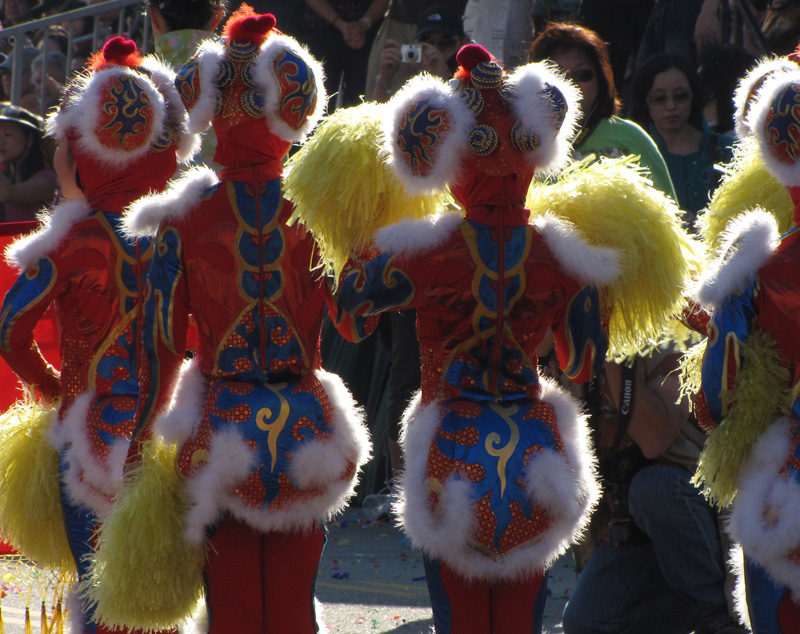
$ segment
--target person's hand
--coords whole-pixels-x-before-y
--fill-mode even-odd
[[[445,79],[449,79],[452,75],[452,73],[447,65],[447,60],[437,47],[427,43],[422,43],[422,60],[419,67],[433,75]]]
[[[384,86],[391,86],[393,78],[399,69],[401,64],[400,43],[392,39],[387,39],[379,57],[379,71],[378,82]]]
[[[341,32],[347,46],[355,50],[357,50],[363,47],[365,43],[364,33],[359,26],[357,22],[349,22],[339,19],[336,24],[336,26]]]
[[[709,45],[721,42],[721,32],[719,18],[719,0],[705,0],[703,4],[695,25],[694,38],[697,54],[701,54]]]

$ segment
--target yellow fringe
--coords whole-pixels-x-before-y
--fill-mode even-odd
[[[699,216],[697,223],[701,234],[708,248],[709,257],[715,257],[720,246],[720,237],[730,220],[743,212],[759,205],[774,215],[782,234],[794,225],[793,217],[794,206],[787,191],[767,169],[754,138],[749,138],[736,144],[732,161],[725,166],[726,173],[704,213]]]
[[[381,149],[382,132],[381,127],[385,105],[368,102],[352,108],[340,108],[324,120],[310,140],[289,160],[284,181],[284,195],[295,204],[296,209],[289,222],[301,221],[311,231],[318,243],[324,270],[336,279],[351,253],[356,253],[369,246],[376,231],[382,227],[406,218],[423,218],[455,203],[446,191],[436,195],[409,197],[389,169]]]
[[[123,626],[150,631],[171,628],[190,615],[201,595],[203,586],[202,571],[205,558],[204,547],[190,544],[184,539],[185,521],[189,506],[184,490],[184,484],[175,470],[176,447],[155,438],[144,444],[140,465],[127,475],[113,510],[100,529],[97,549],[91,561],[88,578],[82,582],[81,588],[90,604],[95,603],[99,622],[110,627]]]
[[[0,417],[0,525],[3,533],[16,548],[43,567],[60,569],[66,572],[75,572],[74,562],[66,537],[59,490],[59,457],[48,438],[50,428],[55,422],[56,410],[41,406],[30,397],[16,404]]]
[[[621,275],[611,284],[601,290],[603,303],[610,316],[610,358],[619,359],[645,353],[667,338],[683,340],[689,333],[674,320],[683,310],[687,286],[699,269],[702,259],[700,243],[689,236],[682,228],[679,209],[669,197],[655,189],[631,157],[621,159],[603,159],[597,162],[583,161],[570,168],[554,183],[536,182],[529,190],[527,203],[533,215],[553,214],[574,224],[590,244],[617,249],[621,256]]]
[[[733,403],[721,425],[713,429],[709,434],[693,480],[713,504],[724,507],[732,503],[736,495],[738,476],[755,443],[773,422],[780,411],[789,412],[792,403],[789,371],[781,363],[780,353],[773,338],[761,329],[757,329],[752,332],[748,341],[741,346],[741,367],[737,375],[737,383],[732,395]],[[693,379],[691,386],[695,388],[697,379]]]

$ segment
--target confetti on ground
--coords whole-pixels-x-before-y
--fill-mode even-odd
[[[331,575],[332,578],[337,579],[349,579],[350,575],[350,573],[346,571],[341,571],[343,572],[336,572]]]

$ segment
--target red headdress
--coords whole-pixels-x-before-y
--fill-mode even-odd
[[[222,40],[208,40],[202,44],[194,58],[179,72],[176,85],[190,115],[190,129],[201,133],[212,123],[219,139],[214,160],[225,167],[222,177],[236,179],[243,173],[261,180],[278,177],[281,172],[281,159],[293,142],[303,139],[314,127],[322,116],[327,99],[323,85],[324,75],[321,65],[295,40],[275,29],[275,18],[271,14],[258,15],[246,4],[228,19]]]
[[[47,130],[61,142],[68,142],[75,159],[82,186],[90,205],[107,210],[118,210],[132,200],[162,186],[176,172],[177,159],[189,159],[197,147],[195,135],[188,133],[186,112],[173,85],[175,74],[154,56],[140,57],[134,42],[116,36],[91,58],[86,70],[67,88],[59,110],[48,118]]]

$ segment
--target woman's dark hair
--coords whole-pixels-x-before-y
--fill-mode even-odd
[[[673,68],[681,72],[687,78],[692,95],[689,121],[692,126],[702,129],[703,111],[706,102],[704,87],[696,70],[688,60],[680,55],[665,52],[656,54],[645,60],[636,71],[631,81],[630,94],[630,118],[646,128],[652,123],[647,102],[647,98],[657,75]]]
[[[598,84],[598,92],[595,110],[596,115],[606,118],[619,113],[621,106],[621,102],[618,97],[607,46],[600,36],[593,30],[573,24],[559,23],[550,23],[534,40],[529,51],[529,60],[535,62],[550,58],[563,51],[575,49],[583,51],[592,61]],[[590,112],[583,115],[589,116]]]
[[[149,0],[145,3],[157,6],[168,25],[171,31],[187,29],[205,29],[212,20],[220,8],[225,8],[226,0]]]
[[[17,126],[23,131],[26,139],[31,139],[31,145],[26,156],[17,163],[5,165],[5,175],[14,183],[21,183],[27,180],[37,172],[48,168],[45,161],[41,143],[41,133],[37,132],[31,128],[14,122],[9,122]]]

